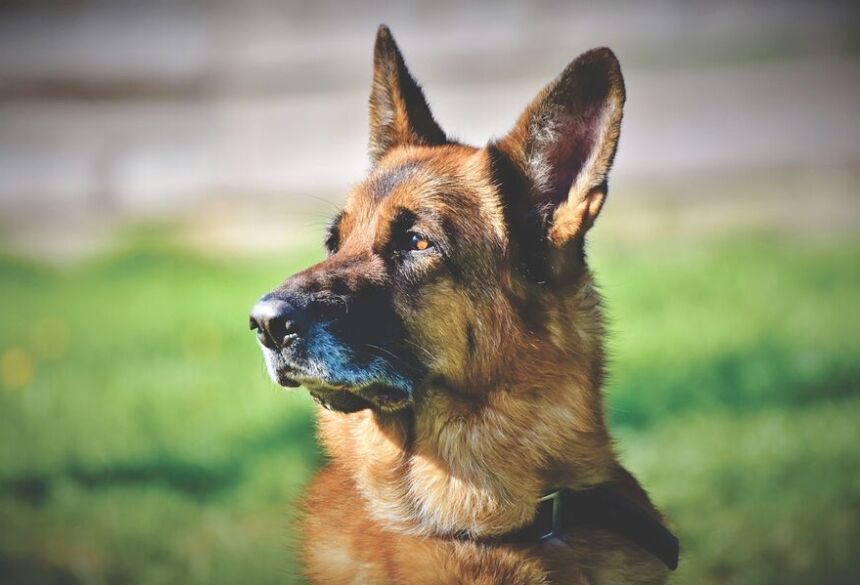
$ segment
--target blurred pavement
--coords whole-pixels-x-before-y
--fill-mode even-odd
[[[700,195],[697,184],[773,176],[784,182],[797,174],[839,177],[847,204],[857,213],[857,164],[860,159],[860,43],[860,9],[856,3],[808,2],[709,3],[705,2],[603,3],[581,7],[568,2],[436,3],[303,3],[254,0],[240,3],[108,2],[52,2],[1,7],[0,25],[0,233],[26,247],[74,232],[93,233],[92,226],[138,217],[185,217],[217,208],[314,212],[322,199],[335,202],[366,171],[366,108],[374,33],[380,21],[390,24],[414,75],[423,84],[437,118],[449,134],[476,145],[505,132],[534,94],[581,51],[607,44],[620,56],[629,90],[624,129],[613,178],[613,194],[668,183],[685,198]]]

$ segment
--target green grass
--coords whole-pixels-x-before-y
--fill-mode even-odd
[[[207,260],[142,241],[104,259],[61,271],[4,258],[0,265],[0,581],[38,583],[280,583],[293,581],[290,520],[293,501],[321,459],[314,440],[311,404],[303,392],[287,392],[269,383],[246,323],[246,312],[258,295],[321,254],[313,248],[266,261]],[[609,307],[612,363],[608,407],[624,458],[674,520],[684,551],[678,583],[855,583],[860,575],[853,558],[860,531],[860,241],[847,238],[811,241],[778,236],[746,235],[677,242],[624,243],[597,238],[590,255]]]

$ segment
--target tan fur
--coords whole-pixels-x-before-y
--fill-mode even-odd
[[[612,482],[657,519],[658,513],[639,484],[619,463],[605,422],[601,391],[604,362],[602,305],[582,253],[582,239],[599,212],[606,195],[606,179],[619,137],[624,90],[616,60],[608,50],[587,53],[541,93],[497,147],[533,183],[522,195],[530,208],[550,205],[539,200],[552,188],[559,161],[571,160],[570,149],[557,151],[558,129],[580,132],[591,147],[561,201],[548,215],[548,280],[529,281],[517,263],[525,254],[513,234],[490,150],[436,141],[433,119],[424,103],[412,104],[404,97],[404,75],[414,84],[387,29],[378,38],[371,112],[371,156],[375,163],[369,178],[349,195],[340,227],[338,248],[328,260],[298,276],[307,279],[338,271],[345,278],[386,280],[383,254],[397,210],[413,209],[431,239],[446,220],[459,230],[461,251],[471,257],[480,277],[459,277],[443,270],[439,256],[423,255],[413,269],[426,276],[417,290],[395,294],[392,301],[404,324],[408,342],[429,371],[409,408],[392,412],[372,408],[349,414],[319,408],[319,436],[331,461],[309,486],[301,529],[305,570],[312,583],[410,584],[439,583],[583,584],[664,583],[668,571],[659,560],[619,536],[597,528],[577,528],[568,538],[530,546],[491,544],[481,540],[515,530],[532,520],[538,499],[550,486],[581,488]],[[591,102],[566,106],[565,92],[591,99],[589,74],[606,80],[606,90]],[[383,198],[376,195],[373,186],[398,169],[406,169]],[[567,107],[597,114],[567,120]],[[549,118],[561,120],[553,127],[536,129]]]

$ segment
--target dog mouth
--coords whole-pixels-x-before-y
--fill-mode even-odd
[[[407,407],[410,401],[407,393],[403,390],[377,383],[361,388],[318,386],[307,385],[311,396],[317,403],[329,410],[344,413],[350,413],[368,409],[385,412],[397,412]]]
[[[308,382],[304,382],[304,386],[308,389],[311,396],[315,401],[326,409],[344,413],[357,412],[368,408],[384,412],[395,412],[406,408],[410,402],[409,394],[404,390],[380,383],[373,383],[363,387],[337,386]]]
[[[364,385],[334,384],[323,381],[293,368],[280,367],[274,372],[277,384],[287,388],[295,388],[303,385],[309,392],[314,401],[328,410],[344,413],[351,413],[369,409],[385,412],[395,412],[407,408],[411,402],[410,393],[404,389],[380,382],[372,382]]]

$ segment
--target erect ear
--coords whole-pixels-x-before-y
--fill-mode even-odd
[[[547,220],[548,228],[546,236],[549,243],[560,246],[587,231],[598,215],[607,194],[607,175],[615,155],[620,131],[625,92],[619,64],[614,54],[608,48],[598,48],[582,54],[539,94],[520,117],[515,126],[498,144],[520,168],[527,178],[531,189],[529,205]]]
[[[410,75],[403,58],[389,30],[385,25],[381,25],[378,30],[374,51],[374,67],[373,82],[370,99],[370,159],[375,163],[380,159],[393,147],[405,145],[441,145],[447,142],[445,134],[435,121],[420,87]]]

